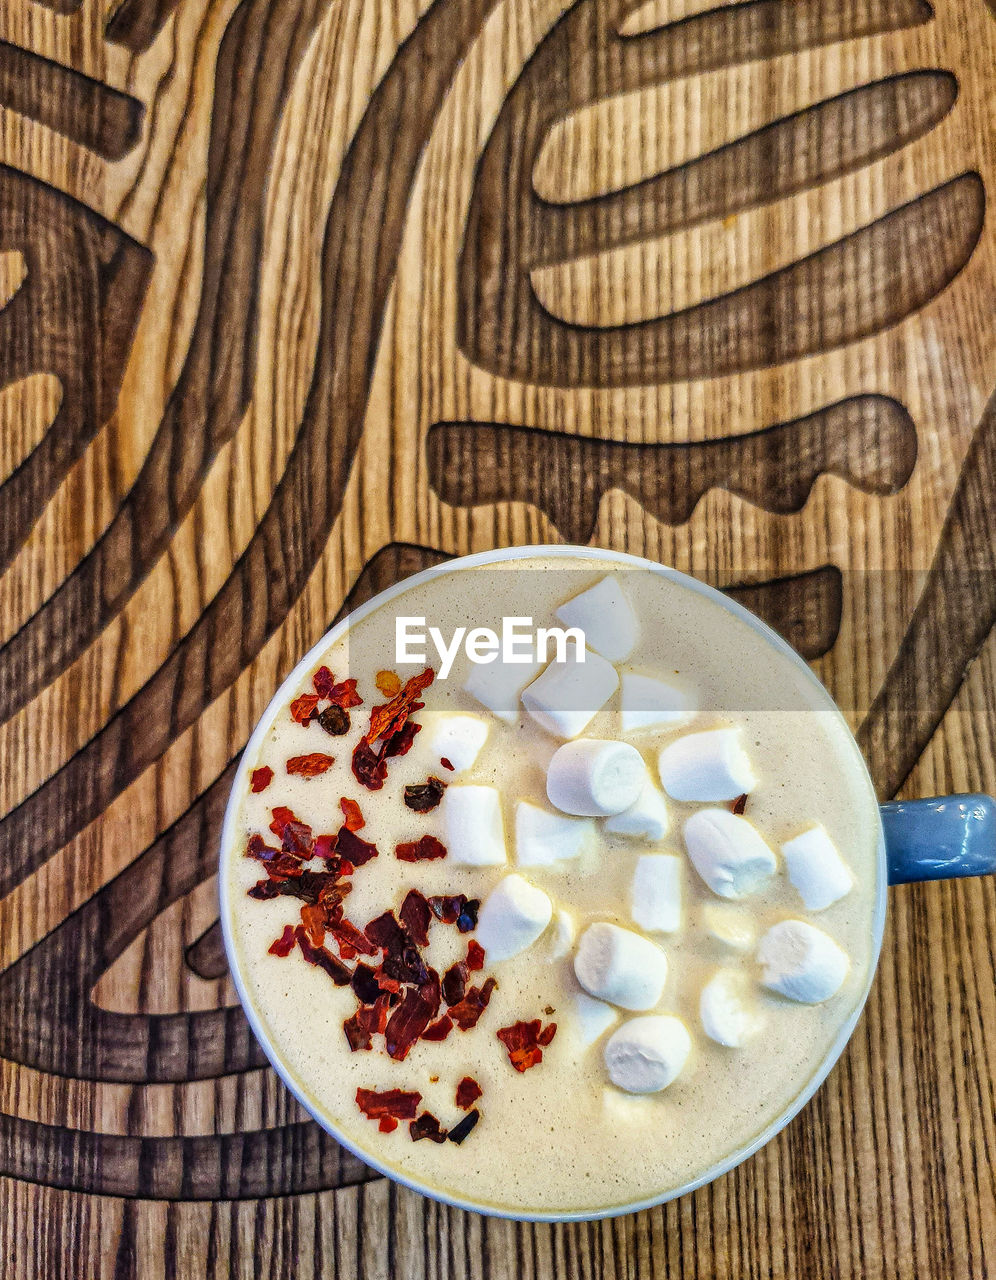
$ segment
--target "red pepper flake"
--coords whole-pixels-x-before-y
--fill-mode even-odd
[[[248,840],[246,851],[246,856],[262,861],[268,861],[279,855],[281,851],[271,846],[267,845],[261,835],[254,833]]]
[[[303,859],[309,858],[313,852],[313,836],[311,827],[297,819],[292,810],[284,806],[277,806],[272,811],[271,831],[280,838],[283,851]]]
[[[313,675],[313,683],[316,695],[320,698],[328,698],[329,694],[335,683],[335,678],[330,669],[326,666],[322,664]]]
[[[462,1143],[474,1128],[480,1118],[480,1112],[476,1109],[469,1112],[457,1125],[450,1129],[447,1136],[450,1141],[458,1145]]]
[[[389,698],[396,696],[401,691],[401,682],[399,677],[394,671],[386,670],[377,671],[375,679],[376,686],[380,693]]]
[[[422,725],[410,719],[384,743],[382,755],[386,759],[406,755],[411,748],[415,737],[421,730]],[[420,708],[425,704],[417,703],[415,708]]]
[[[743,793],[734,800],[731,805],[732,812],[737,815],[742,815],[745,811],[748,798],[748,793]]]
[[[464,1076],[457,1086],[455,1100],[458,1107],[465,1111],[469,1110],[478,1099],[483,1096],[483,1091],[477,1082],[472,1077]]]
[[[349,678],[333,686],[326,695],[333,706],[345,710],[362,704],[363,700],[356,691],[356,678]]]
[[[366,738],[361,738],[354,749],[352,756],[351,766],[354,776],[360,784],[373,791],[381,789],[387,774],[387,763],[371,746]]]
[[[418,841],[399,844],[395,850],[395,855],[399,860],[410,863],[440,859],[447,855],[446,847],[435,837],[429,834],[424,834]]]
[[[348,919],[342,918],[327,925],[328,932],[335,938],[341,949],[347,948],[356,954],[374,955],[377,949],[368,939],[365,933],[359,929]]]
[[[312,856],[334,862],[339,861],[336,857],[337,834],[324,834],[315,838],[313,845],[313,852]]]
[[[405,785],[403,794],[404,804],[410,809],[419,813],[429,812],[438,806],[442,799],[446,784],[433,775],[429,777],[426,783]]]
[[[400,1061],[404,1059],[412,1046],[419,1038],[438,1012],[441,998],[439,978],[434,970],[428,969],[427,979],[418,986],[410,988],[392,1013],[385,1030],[385,1041],[388,1054],[394,1059]]]
[[[528,1022],[520,1021],[508,1027],[500,1029],[495,1033],[505,1046],[512,1066],[519,1072],[524,1072],[542,1061],[542,1049],[552,1041],[557,1029],[557,1024],[551,1023],[541,1029],[540,1018]]]
[[[417,1092],[407,1092],[396,1089],[379,1092],[358,1087],[356,1094],[356,1101],[360,1110],[370,1119],[379,1119],[386,1116],[398,1120],[411,1120],[415,1118],[418,1105],[421,1100],[421,1094]]]
[[[366,825],[359,804],[354,800],[342,796],[340,800],[340,807],[345,819],[345,826],[351,832],[356,832]]]
[[[459,1004],[463,1000],[466,993],[467,967],[464,962],[458,962],[449,968],[442,979],[441,988],[442,996],[447,1006],[453,1006]]]
[[[262,766],[252,771],[250,777],[250,787],[252,793],[257,794],[265,790],[269,785],[274,775],[273,769],[268,766]]]
[[[327,916],[325,907],[319,903],[302,905],[300,912],[301,923],[305,930],[311,943],[316,947],[320,947],[324,944],[326,922]]]
[[[409,1124],[409,1131],[413,1142],[425,1139],[438,1143],[445,1142],[447,1135],[447,1130],[441,1127],[439,1120],[429,1112],[424,1112]]]
[[[402,728],[412,712],[416,709],[416,700],[421,692],[431,684],[434,679],[435,674],[432,668],[427,668],[422,672],[410,678],[399,692],[387,703],[373,708],[371,712],[370,725],[365,738],[371,743],[380,739],[388,739]]]
[[[442,1018],[428,1026],[422,1034],[421,1039],[433,1042],[440,1042],[446,1039],[454,1025],[451,1018],[446,1014]]]
[[[287,957],[295,944],[295,938],[294,927],[291,925],[286,925],[281,936],[272,942],[268,949],[268,953],[281,957]]]
[[[378,850],[375,844],[363,840],[347,825],[343,825],[338,832],[337,845],[337,852],[351,863],[354,868],[365,864],[378,855]]]
[[[468,951],[466,963],[468,970],[473,971],[478,971],[483,968],[485,957],[485,950],[475,939],[471,939],[468,945]]]
[[[334,758],[324,753],[316,752],[308,754],[289,758],[286,764],[286,770],[289,775],[300,775],[306,778],[311,778],[323,774],[334,762]]]
[[[372,1006],[360,1008],[354,1015],[344,1021],[344,1032],[351,1051],[369,1051],[372,1047],[372,1036],[377,1033],[384,1033],[387,1020],[388,997],[382,994]]]
[[[399,951],[403,948],[407,941],[407,935],[400,925],[391,911],[386,911],[367,924],[364,931],[370,942],[376,947],[382,949],[386,952]]]
[[[345,986],[349,984],[352,976],[351,972],[341,960],[334,956],[322,946],[313,946],[303,925],[298,925],[295,929],[295,937],[306,961],[311,964],[321,968],[330,976],[336,985]]]
[[[316,715],[319,698],[317,694],[302,694],[290,703],[290,711],[292,719],[306,727]]]
[[[432,917],[428,902],[419,891],[413,889],[406,895],[399,912],[399,918],[406,931],[417,945],[424,946],[429,943],[428,930]]]
[[[457,924],[461,932],[468,932],[476,926],[477,912],[480,904],[478,900],[468,900],[464,894],[449,896],[433,896],[428,899],[430,909],[437,919],[446,924]]]
[[[487,979],[482,987],[470,987],[459,1003],[449,1008],[449,1015],[462,1032],[469,1030],[476,1025],[487,1006],[494,990],[498,984],[493,977]]]
[[[392,1117],[388,1116],[384,1116],[379,1120],[378,1127],[380,1132],[386,1133],[393,1132],[398,1126],[398,1121]]]
[[[447,757],[440,757],[440,763],[442,767],[449,771],[455,771],[455,767]]]

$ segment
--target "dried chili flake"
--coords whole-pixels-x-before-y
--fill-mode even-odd
[[[378,1128],[380,1132],[389,1133],[397,1129],[399,1122],[392,1117],[384,1116],[378,1121]]]
[[[283,851],[303,859],[309,858],[313,851],[313,834],[310,826],[296,818],[292,810],[284,806],[277,806],[272,811],[271,831],[280,838]]]
[[[468,901],[464,894],[448,896],[432,896],[427,899],[433,915],[443,923],[450,924],[455,924],[463,912]]]
[[[379,1092],[358,1087],[356,1094],[356,1102],[360,1110],[370,1119],[379,1119],[386,1116],[399,1120],[411,1120],[415,1118],[418,1106],[421,1101],[421,1094],[417,1092],[408,1092],[396,1089]]]
[[[300,857],[279,850],[275,855],[265,861],[265,868],[269,877],[274,880],[284,880],[298,878],[303,874],[303,867]]]
[[[351,726],[351,720],[347,710],[334,704],[320,711],[316,718],[320,726],[331,736],[343,736],[348,732]]]
[[[388,952],[401,949],[408,940],[408,934],[401,928],[392,911],[386,911],[368,923],[364,931],[368,939],[375,946]]]
[[[355,867],[364,865],[379,854],[376,845],[359,837],[346,824],[339,829],[337,841],[337,852]]]
[[[281,936],[273,941],[268,949],[268,953],[281,957],[287,957],[294,946],[295,942],[294,926],[290,925],[286,925]]]
[[[418,986],[410,988],[393,1011],[386,1025],[385,1036],[387,1052],[395,1060],[403,1060],[413,1045],[436,1015],[440,1005],[440,987],[438,975],[430,969],[424,982]]]
[[[485,957],[485,950],[475,939],[471,939],[468,945],[468,951],[466,963],[468,970],[473,971],[478,971],[483,968]]]
[[[326,772],[334,762],[334,758],[324,753],[316,752],[289,758],[286,763],[286,770],[289,775],[299,775],[306,778],[316,777]]]
[[[415,709],[416,700],[421,692],[431,684],[434,679],[435,674],[432,668],[427,668],[422,672],[410,678],[399,692],[387,703],[373,708],[371,712],[370,723],[366,738],[370,743],[380,739],[388,739],[400,730]]]
[[[356,691],[356,678],[349,678],[335,685],[327,695],[333,705],[345,710],[361,705],[363,700]]]
[[[313,675],[313,684],[316,695],[320,698],[328,698],[329,694],[335,683],[335,678],[330,669],[326,666],[322,664]]]
[[[332,979],[335,984],[341,986],[348,985],[351,979],[351,972],[346,965],[322,946],[313,946],[303,925],[298,925],[295,929],[296,940],[307,962],[323,969]]]
[[[361,1008],[343,1023],[344,1032],[351,1051],[355,1052],[371,1050],[372,1045],[372,1035],[384,1032],[386,1026],[388,1001],[386,996],[379,996],[372,1006]]]
[[[278,883],[272,880],[264,879],[255,884],[247,890],[247,895],[256,900],[264,901],[276,898],[280,892],[280,887]]]
[[[356,832],[364,827],[365,823],[360,806],[356,801],[343,796],[340,800],[340,808],[344,816],[346,828],[351,832]]]
[[[300,911],[301,922],[312,944],[317,948],[324,944],[326,920],[326,910],[322,904],[304,904]]]
[[[403,794],[404,804],[411,810],[421,813],[429,812],[438,806],[441,801],[446,785],[438,777],[430,776],[426,783],[405,785]]]
[[[467,968],[465,962],[457,962],[447,970],[442,980],[441,991],[443,999],[448,1006],[453,1006],[459,1004],[466,994]]]
[[[395,855],[399,860],[411,863],[439,859],[447,856],[447,849],[437,838],[429,834],[424,834],[418,841],[402,843],[396,846]]]
[[[374,968],[360,962],[354,969],[351,984],[354,993],[359,1001],[365,1005],[373,1005],[382,993]]]
[[[455,922],[458,930],[462,933],[470,932],[476,928],[481,900],[473,899],[466,900]]]
[[[392,698],[401,691],[401,682],[399,677],[394,671],[386,670],[377,671],[375,682],[377,688],[385,697]]]
[[[409,1131],[413,1142],[425,1139],[438,1143],[445,1142],[447,1135],[447,1130],[441,1127],[439,1120],[429,1112],[424,1112],[409,1124]]]
[[[267,845],[261,835],[254,833],[248,840],[246,851],[246,856],[262,861],[268,861],[282,852],[274,847]]]
[[[319,698],[317,694],[302,694],[290,703],[290,711],[292,719],[306,727],[316,715]]]
[[[428,931],[432,916],[427,900],[418,890],[411,889],[406,896],[399,911],[400,921],[411,938],[419,946],[426,946],[429,940]]]
[[[427,981],[430,973],[419,951],[410,941],[399,950],[386,955],[381,968],[385,975],[402,983],[421,985]]]
[[[440,763],[442,767],[449,771],[455,771],[455,767],[447,757],[440,757]]]
[[[437,1042],[444,1041],[452,1029],[454,1024],[448,1015],[445,1015],[437,1021],[429,1025],[422,1034],[421,1039],[426,1041]]]
[[[312,856],[334,863],[338,866],[339,860],[336,855],[337,834],[323,834],[314,838]]]
[[[369,941],[365,933],[359,929],[348,919],[343,918],[328,924],[328,932],[335,938],[341,949],[348,948],[354,953],[370,955],[375,954],[377,948]]]
[[[461,1031],[468,1031],[476,1025],[487,1006],[497,983],[494,978],[488,978],[482,987],[472,987],[468,989],[463,999],[457,1004],[449,1008],[449,1015]]]
[[[457,1125],[450,1129],[447,1136],[450,1141],[458,1145],[462,1143],[474,1128],[480,1118],[480,1112],[476,1109],[471,1111],[459,1121]]]
[[[469,1110],[478,1099],[483,1096],[483,1091],[477,1082],[472,1077],[464,1076],[457,1086],[455,1098],[456,1104],[460,1109],[465,1111]]]
[[[263,766],[252,770],[250,777],[250,788],[253,794],[257,794],[265,790],[269,785],[274,775],[273,769],[268,766]]]
[[[742,815],[745,811],[748,798],[748,793],[743,793],[734,800],[731,805],[732,812],[737,815]]]
[[[382,754],[385,759],[406,755],[413,745],[414,739],[422,726],[410,718],[398,731],[390,736],[384,743]],[[416,703],[415,708],[421,708],[424,704]]]
[[[552,1041],[557,1029],[557,1024],[551,1022],[544,1029],[539,1018],[528,1022],[520,1021],[508,1027],[500,1029],[495,1033],[507,1049],[509,1060],[517,1072],[524,1072],[542,1061],[543,1056],[542,1049]]]
[[[361,738],[354,749],[351,762],[352,772],[359,783],[370,790],[378,790],[382,788],[387,775],[387,763],[371,746],[366,738]]]

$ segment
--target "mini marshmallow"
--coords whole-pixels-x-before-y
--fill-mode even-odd
[[[505,838],[499,790],[489,786],[459,784],[446,786],[440,808],[449,860],[452,865],[498,865],[506,862]]]
[[[776,869],[775,855],[750,822],[726,809],[711,808],[697,811],[688,818],[684,827],[684,839],[689,856],[698,873],[712,891],[720,897],[730,899],[742,898],[754,892]]]
[[[667,794],[678,801],[709,802],[732,800],[753,789],[757,781],[740,740],[740,731],[736,728],[722,728],[682,736],[664,747],[658,755],[658,769],[661,782]]]
[[[662,839],[669,830],[670,818],[664,797],[647,774],[640,792],[635,802],[626,809],[608,818],[604,824],[605,830],[613,834],[642,838],[654,841]]]
[[[511,873],[503,878],[489,894],[480,909],[475,937],[485,951],[489,963],[499,962],[520,953],[535,942],[549,925],[552,915],[552,904],[548,895],[516,873]]]
[[[610,1080],[619,1088],[631,1093],[645,1094],[659,1091],[671,1084],[683,1069],[691,1048],[691,1038],[681,1019],[668,1015],[657,1015],[630,1019],[614,1032],[605,1045],[604,1058]]]
[[[516,837],[516,859],[520,866],[548,866],[564,861],[576,859],[594,836],[595,828],[593,821],[570,817],[544,809],[525,801],[520,801],[516,807],[515,823]]]
[[[462,689],[504,722],[513,724],[519,719],[519,698],[523,689],[538,673],[542,664],[535,658],[524,662],[504,663],[498,660],[490,663],[475,663]]]
[[[631,915],[635,923],[647,931],[674,932],[681,926],[681,894],[682,860],[674,855],[641,855],[637,860],[631,887]]]
[[[692,720],[698,712],[691,691],[670,683],[648,676],[626,672],[621,677],[621,720],[623,733],[662,728],[676,728]]]
[[[628,808],[637,800],[646,778],[646,767],[638,751],[627,743],[594,739],[580,739],[564,744],[555,751],[548,766],[546,790],[550,802],[563,812],[584,816],[605,816],[619,813]]]
[[[704,987],[700,996],[700,1019],[706,1035],[715,1042],[727,1047],[742,1047],[760,1026],[760,1020],[747,1006],[743,998],[745,983],[743,975],[731,970],[719,970]]]
[[[422,717],[424,746],[420,744],[422,751],[427,751],[435,767],[444,757],[453,767],[453,772],[458,773],[470,768],[475,762],[489,734],[489,726],[482,718],[468,714],[440,714],[432,718]]]
[[[635,647],[638,635],[637,618],[617,578],[613,575],[609,575],[556,610],[556,617],[570,627],[579,627],[584,633],[587,647],[614,663],[626,659]]]
[[[823,910],[846,895],[853,886],[853,876],[823,827],[815,826],[780,846],[790,881],[798,891],[807,909],[811,911]]]
[[[702,923],[709,935],[727,948],[738,951],[745,951],[753,948],[756,938],[756,926],[753,917],[744,909],[721,903],[706,903],[702,909]]]
[[[845,980],[850,964],[848,956],[830,936],[809,923],[797,920],[786,920],[774,925],[762,936],[757,951],[757,958],[763,967],[762,981],[765,986],[793,1000],[813,1004],[825,1001],[837,992]]]
[[[662,949],[636,932],[606,922],[599,922],[589,926],[581,936],[574,960],[575,973],[580,983],[592,996],[631,1010],[648,1010],[660,1001],[667,975],[667,958]]]
[[[568,911],[559,908],[554,911],[551,924],[549,928],[549,946],[547,954],[547,958],[552,961],[559,960],[566,956],[573,945],[576,933],[576,928],[574,919]]]
[[[618,687],[618,676],[614,667],[598,654],[586,651],[583,662],[575,653],[574,646],[569,646],[565,662],[552,661],[546,668],[522,693],[522,702],[533,719],[554,736],[567,739],[574,738],[582,732]]]
[[[596,1000],[584,993],[578,993],[574,999],[575,1028],[583,1047],[588,1048],[604,1034],[619,1018],[618,1011],[604,1002]]]

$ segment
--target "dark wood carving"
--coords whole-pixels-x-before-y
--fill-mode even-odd
[[[880,396],[862,396],[836,403],[798,420],[769,427],[752,434],[691,443],[644,444],[608,441],[546,430],[481,423],[436,424],[425,441],[430,481],[442,500],[458,506],[521,500],[539,507],[569,541],[587,542],[595,528],[600,500],[609,488],[622,488],[664,523],[683,524],[710,487],[722,487],[774,513],[800,511],[820,474],[836,474],[864,491],[881,495],[896,493],[909,479],[917,457],[916,429],[907,411],[894,400]]]

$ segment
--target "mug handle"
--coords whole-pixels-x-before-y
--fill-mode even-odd
[[[880,807],[885,839],[889,883],[894,884],[996,873],[996,800],[985,794],[964,794],[884,803]]]

